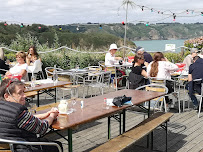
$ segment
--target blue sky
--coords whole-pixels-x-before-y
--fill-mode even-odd
[[[121,6],[123,1],[124,0],[53,0],[0,0],[0,21],[6,21],[9,23],[21,23],[28,24],[39,23],[49,25],[53,25],[77,23],[85,23],[89,22],[98,23],[120,23],[125,20],[125,8]],[[176,16],[176,22],[187,23],[203,22],[203,16],[201,16],[201,12],[203,12],[203,0],[172,0],[168,1],[158,0],[131,0],[136,4],[133,8],[129,6],[128,13],[128,21],[132,23],[138,23],[141,21],[145,23],[147,22],[151,23],[164,22],[173,22],[173,12]],[[140,6],[144,6],[144,10],[142,11]],[[150,8],[153,8],[153,12],[151,12]],[[187,15],[186,10],[189,10]],[[157,11],[160,11],[159,15]],[[160,13],[163,12],[163,14]]]

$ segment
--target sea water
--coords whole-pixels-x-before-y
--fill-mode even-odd
[[[155,52],[159,51],[161,52],[165,51],[165,44],[175,44],[175,48],[178,48],[175,52],[179,52],[182,50],[179,48],[177,47],[184,46],[184,41],[186,41],[182,39],[180,40],[152,40],[136,41],[132,41],[137,45],[135,46],[140,46],[146,49],[145,50],[145,51],[150,52]]]

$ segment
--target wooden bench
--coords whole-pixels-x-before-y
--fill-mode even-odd
[[[166,152],[167,150],[167,123],[169,120],[173,115],[173,113],[169,113],[157,112],[150,117],[146,119],[139,124],[128,131],[112,139],[96,148],[91,151],[92,152],[117,152],[122,150],[133,144],[135,142],[147,135],[153,132],[153,130],[157,128],[159,126],[163,126],[163,127],[166,131]],[[153,149],[153,135],[152,133],[151,144],[151,149]],[[163,125],[164,124],[166,125]]]
[[[0,152],[11,152],[9,145],[10,144],[0,144]]]

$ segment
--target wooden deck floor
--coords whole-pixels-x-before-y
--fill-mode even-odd
[[[203,111],[200,118],[197,117],[197,111],[191,109],[184,111],[186,112],[178,113],[177,107],[176,109],[171,109],[170,112],[174,112],[174,116],[170,120],[168,124],[168,152],[199,152],[203,147]],[[87,152],[105,142],[108,141],[107,136],[107,117],[99,120],[80,126],[75,130],[73,132],[73,152]],[[154,151],[165,151],[165,131],[160,127],[154,131]],[[143,113],[138,113],[134,111],[126,111],[126,131],[140,122],[144,119]],[[140,147],[146,147],[146,137],[125,150],[125,152],[143,152],[147,150],[141,150]],[[55,133],[50,133],[46,137],[52,140],[57,140],[63,142],[64,151],[68,151],[68,144],[65,140]],[[119,123],[115,120],[112,119],[111,123],[111,127],[112,133],[111,131],[112,138],[119,134]],[[60,131],[61,134],[67,137],[67,131]]]

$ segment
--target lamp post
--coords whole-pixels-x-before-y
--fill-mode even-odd
[[[126,46],[126,42],[127,28],[127,22],[128,8],[128,3],[127,1],[126,11],[126,15],[125,24],[125,28],[124,41],[124,46]],[[126,51],[126,47],[125,49],[124,47],[123,58],[125,58]],[[128,0],[128,1],[129,1],[130,0]]]
[[[126,13],[125,24],[125,28],[124,41],[124,46],[126,46],[126,39],[127,35],[126,37],[127,33],[127,26],[128,12],[128,5],[129,5],[133,8],[135,5],[136,4],[132,1],[128,0],[124,0],[122,4],[122,6],[125,6],[126,4]],[[125,56],[126,52],[126,48],[124,48],[123,59]]]

